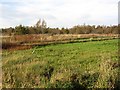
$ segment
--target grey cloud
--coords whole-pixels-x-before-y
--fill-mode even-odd
[[[95,13],[95,17],[94,17],[94,15],[92,15],[91,14],[92,11],[88,12],[88,9],[84,8],[79,8],[79,6],[83,6],[88,5],[89,8],[89,3],[92,5],[92,2],[98,2],[94,4],[101,4],[97,6],[101,7],[101,6],[105,7],[105,5],[112,4],[108,6],[110,6],[113,4],[117,5],[118,0],[90,0],[92,1],[84,0],[64,0],[0,0],[0,4],[2,5],[2,13],[0,16],[5,22],[10,22],[6,24],[15,25],[20,23],[27,24],[32,24],[32,22],[40,18],[44,19],[49,22],[50,25],[53,26],[71,26],[77,24],[83,24],[84,22],[90,24],[99,24],[101,23],[106,24],[115,23],[116,21],[116,15],[112,17],[108,17],[112,15],[110,14],[114,14],[116,13],[111,13],[107,12],[111,15],[106,16],[104,15],[106,14],[101,11],[100,11],[104,17],[105,20],[101,21],[97,21],[99,20],[99,18],[94,18],[99,17],[98,14],[101,15],[98,13],[97,15],[96,11],[96,8],[95,10],[93,14],[94,14]],[[111,12],[112,12],[112,7],[110,8]],[[93,5],[94,7],[92,8],[95,8],[97,7]],[[116,10],[114,9],[113,9],[114,11]],[[119,22],[120,24],[120,19]],[[103,11],[105,11],[104,9]],[[68,7],[69,6],[71,7]],[[71,11],[72,10],[74,11]]]

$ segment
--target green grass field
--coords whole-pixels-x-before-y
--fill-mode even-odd
[[[119,66],[118,63],[118,39],[114,39],[114,40],[87,42],[74,43],[60,44],[44,46],[37,46],[31,49],[26,50],[10,51],[3,51],[2,56],[3,82],[3,88],[32,88],[112,88],[116,86],[117,75]]]

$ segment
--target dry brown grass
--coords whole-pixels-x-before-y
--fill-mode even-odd
[[[17,35],[13,36],[3,37],[3,39],[2,40],[6,42],[10,42],[8,41],[13,42],[26,42],[41,41],[49,41],[64,40],[72,39],[81,38],[85,38],[98,37],[105,36],[109,37],[107,36],[112,37],[118,37],[118,35],[116,34],[59,34],[55,35],[43,34],[32,34],[28,35]]]
[[[67,42],[72,40],[72,41],[77,39],[84,38],[90,38],[91,41],[92,38],[99,37],[118,37],[118,35],[116,34],[59,34],[55,35],[45,34],[31,34],[27,35],[21,35],[7,36],[3,36],[2,39],[2,49],[11,49],[15,50],[24,49],[28,49],[32,47],[31,45],[44,45],[54,43],[58,43],[62,42],[60,43],[65,43],[67,40]]]

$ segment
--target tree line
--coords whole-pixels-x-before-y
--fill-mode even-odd
[[[47,27],[47,24],[45,20],[38,20],[36,24],[34,25],[36,26],[25,26],[21,25],[17,26],[14,28],[11,27],[7,28],[2,28],[2,34],[5,35],[11,35],[13,34],[18,35],[33,34],[53,34],[51,35],[58,34],[118,34],[118,27],[117,25],[109,26],[101,25],[103,26],[97,25],[99,26],[91,25],[93,26],[89,25],[84,25],[86,24],[82,25],[78,25],[74,26],[71,28],[53,28]]]

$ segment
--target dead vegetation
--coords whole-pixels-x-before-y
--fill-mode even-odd
[[[30,34],[28,35],[19,35],[7,36],[3,36],[2,39],[2,49],[16,50],[27,49],[28,49],[36,45],[45,45],[52,44],[63,43],[74,42],[81,41],[79,42],[95,41],[107,40],[109,39],[118,38],[118,35],[116,34],[60,34],[56,35],[44,34]],[[95,38],[97,39],[94,39]]]

